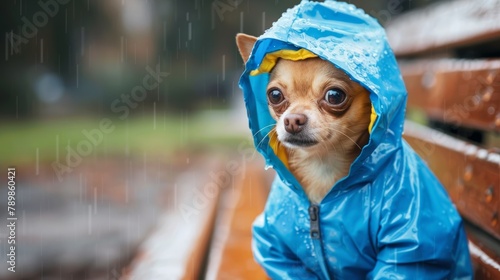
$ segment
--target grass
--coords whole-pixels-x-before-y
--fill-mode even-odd
[[[95,145],[91,144],[91,156],[122,156],[128,153],[132,155],[137,154],[141,155],[146,154],[156,156],[169,156],[181,150],[194,151],[205,149],[227,150],[234,149],[243,141],[248,141],[249,133],[245,123],[239,125],[240,129],[230,129],[235,126],[228,117],[199,114],[190,116],[174,116],[160,117],[146,116],[124,120],[116,119],[111,120],[113,131],[108,133],[101,132],[103,136],[102,140]],[[50,121],[35,121],[0,124],[0,158],[3,163],[9,165],[36,161],[38,152],[38,160],[42,162],[63,159],[67,154],[67,146],[75,150],[84,142],[91,143],[82,131],[93,131],[97,130],[102,119],[79,118]],[[245,126],[242,130],[241,126]]]

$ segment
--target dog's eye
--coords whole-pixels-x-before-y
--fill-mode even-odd
[[[345,92],[339,89],[334,88],[334,89],[328,89],[325,95],[325,100],[331,105],[340,105],[345,101],[347,96],[346,96]]]
[[[270,103],[276,105],[281,103],[284,99],[284,97],[281,91],[277,89],[271,89],[268,93],[268,98]]]

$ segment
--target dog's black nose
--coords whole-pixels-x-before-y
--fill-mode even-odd
[[[294,134],[296,134],[302,131],[308,120],[307,116],[303,114],[288,114],[284,119],[285,130],[289,133]]]

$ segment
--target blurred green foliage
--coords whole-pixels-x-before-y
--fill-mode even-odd
[[[249,135],[245,129],[233,130],[227,128],[235,125],[227,118],[207,115],[203,113],[193,115],[181,115],[156,117],[149,115],[129,119],[125,121],[111,120],[114,130],[109,133],[103,133],[104,137],[102,142],[93,147],[92,153],[86,157],[125,156],[129,155],[134,156],[145,154],[155,156],[168,157],[183,151],[212,150],[234,150],[243,143],[250,144]],[[40,162],[54,162],[59,154],[59,161],[64,161],[64,157],[68,154],[67,149],[68,145],[75,150],[79,142],[88,140],[83,132],[98,129],[102,119],[81,118],[68,120],[23,122],[19,123],[0,124],[0,143],[8,143],[8,145],[0,145],[0,152],[3,164],[19,164],[35,162],[37,148]]]

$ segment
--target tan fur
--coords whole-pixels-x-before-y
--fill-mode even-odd
[[[285,146],[288,156],[290,170],[301,184],[312,203],[319,203],[336,182],[348,174],[351,163],[359,154],[363,146],[367,143],[369,138],[368,127],[370,121],[371,105],[368,92],[361,86],[352,80],[343,72],[330,63],[319,58],[312,58],[300,61],[279,60],[271,74],[268,90],[277,88],[285,95],[286,106],[279,108],[269,105],[270,113],[277,122],[275,130],[278,136],[278,140]],[[297,146],[288,142],[289,133],[285,130],[284,119],[288,114],[304,114],[309,118],[303,132],[309,138],[318,141],[314,146]],[[327,90],[333,88],[342,89],[350,99],[350,106],[340,114],[335,114],[327,110],[321,104]],[[243,45],[247,46],[255,42],[246,37],[241,37],[243,42],[239,42],[238,46]],[[242,56],[249,53],[240,49]]]

